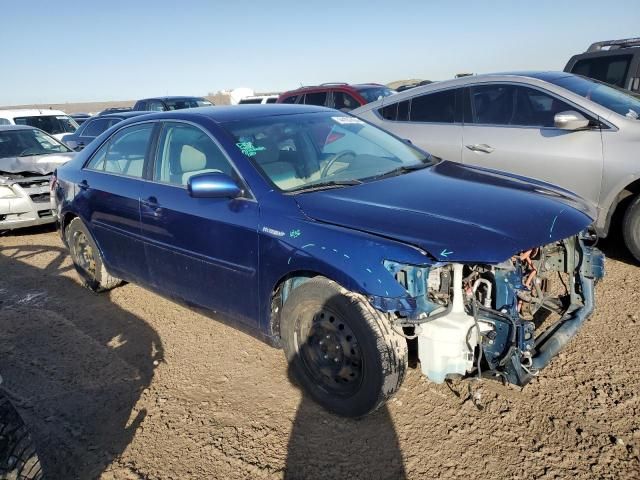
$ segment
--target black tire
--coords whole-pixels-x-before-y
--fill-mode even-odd
[[[99,250],[92,236],[80,218],[76,217],[68,224],[65,230],[65,238],[75,267],[82,280],[85,287],[95,292],[101,292],[114,288],[123,282],[120,279],[109,274],[104,264]]]
[[[361,417],[374,411],[386,402],[400,387],[404,379],[408,359],[406,339],[393,330],[389,321],[382,313],[374,309],[363,296],[346,290],[334,282],[322,277],[316,277],[307,281],[292,291],[283,307],[281,319],[281,333],[291,375],[313,399],[327,410],[345,417]]]
[[[640,262],[640,195],[637,195],[635,199],[628,205],[624,215],[622,228],[624,241],[626,246],[635,259]]]
[[[4,395],[0,394],[0,480],[41,480],[43,476],[41,465],[33,442],[28,430],[21,418],[15,409]]]

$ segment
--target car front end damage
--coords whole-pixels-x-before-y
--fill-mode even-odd
[[[8,230],[50,223],[54,221],[51,208],[49,183],[51,175],[44,175],[40,173],[0,173],[0,230]]]
[[[592,239],[585,233],[521,252],[498,264],[448,263],[441,262],[420,267],[386,260],[385,267],[406,290],[407,296],[403,298],[370,297],[371,304],[378,309],[387,312],[395,328],[409,338],[416,338],[422,371],[430,380],[439,383],[453,376],[475,375],[496,378],[517,385],[526,385],[571,340],[594,309],[594,285],[604,274],[604,255],[591,245]]]

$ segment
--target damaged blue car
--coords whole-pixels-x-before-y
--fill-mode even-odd
[[[58,171],[52,182],[53,203],[63,239],[85,284],[94,291],[106,290],[128,280],[187,304],[215,312],[216,318],[227,320],[284,349],[293,376],[312,398],[331,411],[344,416],[361,417],[378,408],[398,390],[407,370],[409,342],[416,342],[420,368],[432,382],[474,374],[523,386],[542,370],[575,334],[594,309],[594,284],[603,274],[604,256],[592,246],[589,228],[595,216],[594,207],[566,190],[515,176],[440,160],[365,122],[336,110],[297,104],[203,108],[146,115],[126,120],[104,133]]]

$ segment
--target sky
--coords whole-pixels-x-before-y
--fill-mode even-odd
[[[125,100],[157,95],[202,95],[224,89],[248,87],[258,91],[282,91],[300,86],[332,81],[385,83],[396,80],[413,78],[443,80],[462,72],[482,73],[515,70],[562,70],[571,55],[583,52],[594,41],[640,36],[640,0],[593,1],[589,0],[521,1],[511,0],[403,1],[353,0],[345,1],[285,0],[259,1],[169,0],[0,0],[0,41],[2,56],[0,71],[0,105]]]

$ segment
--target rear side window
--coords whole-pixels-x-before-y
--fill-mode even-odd
[[[382,108],[378,110],[378,111],[383,118],[387,120],[398,121],[409,121],[409,114],[410,100],[405,100],[405,101],[393,103]]]
[[[623,88],[625,87],[625,82],[629,68],[632,59],[632,55],[615,55],[584,59],[578,61],[573,67],[571,71],[576,74],[592,78]]]
[[[296,103],[296,101],[298,97],[298,95],[290,95],[292,96],[285,97],[282,101],[281,103],[292,104]]]
[[[411,99],[410,115],[409,117],[410,121],[415,122],[446,123],[454,123],[456,115],[456,90],[453,89],[440,92],[428,93]]]
[[[271,97],[273,98],[268,98],[266,102],[266,103],[270,104],[268,103],[276,103],[277,99],[276,97]]]
[[[112,125],[114,124],[114,119],[103,118],[90,121],[87,125],[83,132],[81,133],[81,137],[85,137],[94,138],[98,136],[108,129]]]
[[[314,93],[309,93],[305,94],[304,99],[304,104],[310,105],[325,106],[327,98],[327,92],[316,92]]]
[[[356,108],[360,106],[360,102],[359,102],[351,95],[345,92],[341,91],[333,91],[334,104],[334,108],[339,110],[348,111]]]
[[[104,144],[97,151],[87,165],[86,168],[94,170],[118,174],[142,179],[145,159],[154,125],[148,122],[147,124],[135,125],[121,129],[117,132]]]
[[[26,125],[38,128],[52,135],[75,132],[79,125],[70,117],[65,115],[43,115],[41,116],[19,117],[14,118],[14,120],[17,125]]]
[[[186,186],[190,177],[198,174],[220,172],[229,175],[233,175],[233,169],[221,150],[206,133],[194,126],[180,123],[169,122],[164,125],[159,141],[159,147],[154,169],[154,180],[163,183]]]
[[[2,118],[0,118],[0,125],[10,125],[11,123],[8,119]]]

